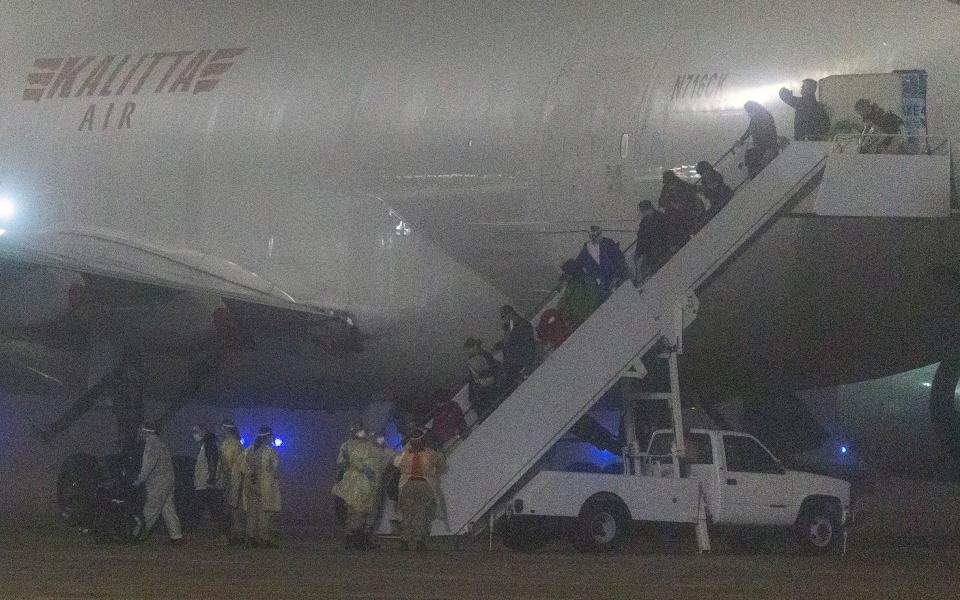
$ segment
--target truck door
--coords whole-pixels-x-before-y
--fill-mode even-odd
[[[690,471],[690,477],[700,481],[706,500],[708,512],[714,520],[718,519],[718,512],[720,508],[718,501],[718,479],[710,435],[706,433],[688,433],[685,439],[687,461]]]
[[[721,465],[719,485],[721,489],[723,511],[722,522],[736,524],[781,525],[789,522],[791,511],[788,488],[783,479],[785,471],[771,454],[752,437],[740,435],[723,435],[725,465]]]
[[[718,515],[718,479],[710,435],[706,433],[694,433],[686,434],[685,439],[687,463],[690,470],[690,477],[700,481],[704,492],[709,513],[715,520]],[[648,453],[653,461],[657,461],[659,466],[653,467],[658,476],[676,476],[671,454],[674,438],[672,431],[656,433],[649,444]]]

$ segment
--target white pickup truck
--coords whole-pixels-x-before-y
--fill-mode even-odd
[[[647,452],[636,457],[636,474],[615,475],[595,473],[539,472],[509,499],[499,528],[506,545],[523,551],[535,548],[553,532],[569,531],[579,549],[596,551],[616,547],[630,531],[631,521],[695,523],[705,507],[707,521],[713,524],[736,527],[774,526],[795,529],[805,549],[814,552],[828,552],[841,536],[850,514],[850,483],[815,474],[787,470],[755,437],[741,432],[694,429],[685,436],[687,477],[676,478],[672,447],[675,441],[672,430],[655,431],[651,437]]]

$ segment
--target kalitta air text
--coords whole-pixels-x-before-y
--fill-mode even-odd
[[[106,119],[98,119],[96,103],[88,106],[80,122],[79,130],[85,131],[128,128],[132,126],[131,118],[136,107],[133,97],[155,94],[198,94],[212,92],[237,60],[248,48],[224,48],[212,50],[190,50],[153,52],[138,54],[113,54],[102,56],[69,56],[36,58],[27,74],[27,83],[22,96],[24,101],[41,102],[70,98],[94,98],[110,106],[104,108]],[[122,107],[114,111],[114,104],[121,104],[110,100],[126,97]],[[109,122],[111,113],[116,115],[115,122]]]

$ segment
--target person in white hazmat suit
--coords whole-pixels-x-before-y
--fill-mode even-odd
[[[144,522],[137,536],[140,541],[145,540],[149,535],[158,518],[162,514],[171,542],[176,544],[182,541],[183,536],[174,501],[175,476],[170,450],[158,437],[156,424],[144,423],[139,434],[145,445],[142,458],[140,473],[132,485],[144,487],[145,495],[143,512]]]
[[[259,429],[254,442],[244,453],[242,472],[243,477],[242,504],[246,514],[247,528],[247,541],[251,546],[273,548],[277,547],[276,533],[273,528],[273,520],[281,509],[281,499],[279,481],[279,456],[272,443],[274,439],[272,428],[266,426]]]
[[[350,549],[367,549],[371,543],[366,534],[367,521],[374,504],[374,495],[378,488],[379,477],[386,462],[377,459],[383,453],[369,438],[365,429],[359,423],[354,429],[351,438],[342,444],[338,452],[337,463],[343,470],[343,476],[333,487],[332,493],[342,499],[346,508],[345,531],[345,548]],[[375,470],[382,463],[379,473]]]
[[[226,420],[222,423],[223,437],[220,452],[220,461],[218,471],[218,477],[219,487],[224,491],[224,500],[229,513],[229,522],[228,543],[233,546],[242,543],[244,536],[244,522],[241,501],[242,477],[244,451],[237,426],[232,421]]]

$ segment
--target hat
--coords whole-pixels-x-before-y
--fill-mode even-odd
[[[506,304],[501,307],[499,312],[501,317],[513,314],[516,312],[512,305]]]
[[[224,429],[229,429],[236,430],[237,428],[236,424],[231,420],[227,419],[227,420],[222,421],[221,426]]]
[[[706,172],[712,171],[713,167],[711,163],[705,160],[702,160],[697,163],[695,167],[696,172],[699,174]]]
[[[813,79],[807,78],[802,81],[802,85],[812,87],[815,91],[817,87],[818,83],[817,81]]]
[[[480,346],[481,340],[471,337],[469,337],[465,340],[463,348],[468,349],[473,347]]]
[[[152,433],[157,433],[158,429],[157,424],[152,421],[145,421],[142,425],[141,430]]]
[[[263,426],[258,429],[256,437],[272,436],[273,434],[272,428],[269,426]]]
[[[854,108],[856,112],[861,114],[869,111],[872,107],[872,103],[869,99],[861,98],[855,104]]]

